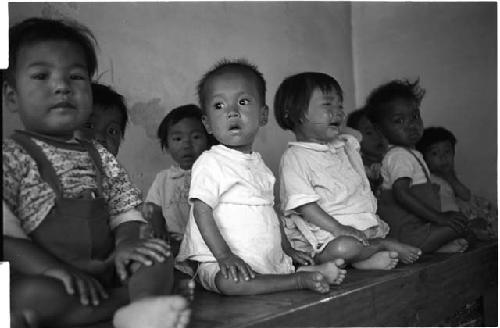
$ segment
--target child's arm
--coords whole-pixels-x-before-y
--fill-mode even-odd
[[[451,186],[455,193],[455,195],[464,201],[469,201],[471,197],[471,193],[469,189],[458,179],[455,173],[454,168],[452,168],[448,171],[444,172],[440,172],[441,177],[445,179]]]
[[[116,247],[115,254],[115,265],[120,279],[124,280],[128,277],[127,266],[133,261],[138,262],[144,265],[149,266],[153,264],[153,260],[160,262],[164,262],[165,258],[170,256],[170,247],[164,240],[155,238],[141,239],[140,233],[141,227],[144,223],[140,221],[127,221],[117,226],[115,230],[115,243]]]
[[[392,190],[396,201],[404,207],[421,218],[438,225],[442,225],[449,226],[459,233],[463,232],[466,227],[466,218],[458,212],[451,212],[441,213],[431,208],[421,201],[411,192],[410,186],[411,178],[399,178],[393,183]]]
[[[255,277],[255,274],[250,266],[238,256],[232,253],[232,252],[222,236],[214,220],[212,208],[202,201],[198,199],[193,199],[193,212],[196,224],[205,242],[219,264],[221,272],[226,279],[228,279],[230,275],[235,281],[238,281],[238,270],[246,281]]]
[[[352,227],[343,225],[336,220],[322,209],[317,203],[313,202],[300,206],[296,209],[306,220],[331,233],[335,236],[350,236],[358,240],[364,244],[364,245],[368,245],[368,241],[364,233]]]
[[[168,240],[168,235],[167,230],[166,221],[162,213],[162,208],[156,204],[150,202],[146,202],[143,206],[142,213],[146,220],[150,222],[152,226],[153,232],[154,237],[166,240]]]
[[[285,233],[282,220],[279,220],[280,226],[281,243],[283,251],[289,256],[296,262],[303,265],[314,265],[314,259],[308,254],[304,252],[300,251],[297,250],[292,247]]]

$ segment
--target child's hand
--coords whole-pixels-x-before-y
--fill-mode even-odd
[[[446,212],[442,213],[442,216],[444,216],[444,220],[440,223],[443,225],[449,226],[450,227],[457,232],[457,233],[462,234],[466,231],[467,227],[468,220],[462,213],[453,211],[448,211],[450,212]]]
[[[121,280],[124,280],[128,278],[127,267],[132,262],[136,262],[148,266],[152,265],[155,261],[160,262],[164,262],[166,258],[171,255],[170,246],[164,240],[156,238],[148,238],[150,239],[128,240],[124,240],[117,245],[115,253],[115,264],[117,272]]]
[[[354,238],[361,242],[364,246],[369,246],[369,242],[364,233],[363,232],[352,227],[340,224],[340,226],[336,232],[336,236],[349,236]]]
[[[238,270],[245,281],[246,280],[252,279],[255,277],[255,273],[249,265],[239,257],[233,253],[229,253],[229,254],[217,259],[222,274],[225,279],[232,277],[234,281],[239,282],[238,274]]]
[[[105,299],[109,297],[107,293],[100,283],[96,279],[85,273],[73,268],[60,267],[56,268],[51,268],[43,272],[43,275],[49,277],[56,279],[62,282],[66,291],[70,295],[79,295],[81,304],[83,305],[87,305],[91,304],[95,306],[99,305],[100,299]]]
[[[314,260],[308,253],[297,250],[291,247],[287,247],[289,248],[283,249],[285,253],[293,259],[293,261],[302,265],[315,265]]]

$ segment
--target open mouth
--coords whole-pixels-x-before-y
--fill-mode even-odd
[[[241,126],[240,128],[239,124],[233,123],[235,124],[230,124],[229,129],[230,132],[236,132],[241,130]]]
[[[60,102],[51,107],[51,109],[55,109],[59,108],[64,109],[76,109],[76,106],[69,102]]]

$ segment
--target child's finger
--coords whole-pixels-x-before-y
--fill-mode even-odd
[[[224,278],[227,279],[229,278],[228,275],[227,269],[225,265],[221,265],[220,268],[220,270]]]
[[[117,273],[118,275],[122,281],[126,279],[127,277],[127,271],[124,262],[119,260],[120,261],[116,261],[116,265],[115,263]]]
[[[146,257],[149,260],[154,260],[158,262],[164,262],[166,257],[161,253],[158,251],[154,249],[148,248],[141,248],[143,247],[135,249],[135,252]]]
[[[138,252],[138,249],[135,250],[135,251],[129,254],[128,253],[127,259],[130,260],[138,262],[146,266],[151,266],[153,263],[153,261],[147,256]]]
[[[237,268],[240,273],[243,280],[247,280],[251,279],[249,277],[248,269],[246,265],[246,264],[242,263],[244,264],[238,264]]]
[[[255,273],[251,267],[249,266],[251,265],[246,264],[248,273],[250,278],[251,279],[255,278]]]
[[[234,281],[238,282],[239,279],[238,278],[237,269],[235,265],[231,265],[229,268],[230,274]]]
[[[73,284],[73,278],[69,275],[65,275],[57,278],[63,283],[63,284],[67,293],[70,295],[74,295],[75,292]]]
[[[82,305],[88,305],[89,300],[88,297],[89,290],[86,284],[81,278],[77,277],[76,278],[76,284],[78,291],[78,293],[80,297],[80,301]]]
[[[171,254],[171,247],[165,240],[159,239],[152,239],[144,243],[144,246],[161,254],[166,257],[170,256]]]
[[[99,305],[100,296],[98,293],[96,285],[98,284],[96,280],[95,282],[94,279],[90,278],[88,282],[87,280],[88,288],[88,290],[91,304],[95,306]]]

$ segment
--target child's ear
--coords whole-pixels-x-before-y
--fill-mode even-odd
[[[268,120],[269,109],[267,105],[264,105],[261,109],[259,123],[260,126],[263,126],[267,124]]]
[[[213,131],[206,115],[202,115],[202,122],[208,134],[213,134]]]
[[[3,100],[6,107],[10,112],[17,112],[18,110],[18,102],[17,93],[14,87],[13,87],[6,81],[4,81],[2,88]]]

